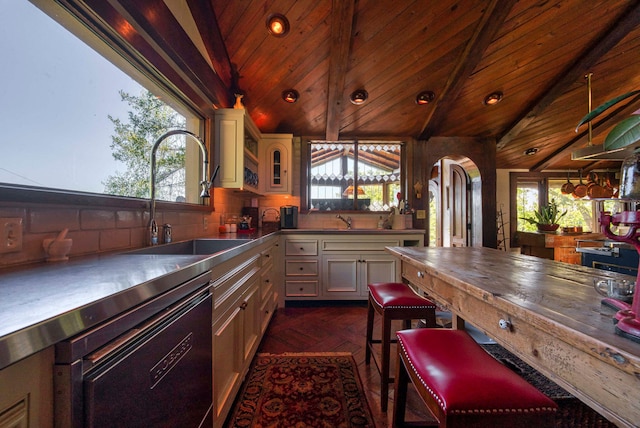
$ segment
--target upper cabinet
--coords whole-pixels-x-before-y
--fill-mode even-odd
[[[245,109],[218,109],[215,114],[215,163],[221,165],[215,183],[217,187],[247,190],[257,194],[291,193],[291,167],[292,134],[261,134],[247,113]]]
[[[221,165],[214,185],[219,187],[249,190],[255,193],[259,193],[259,143],[261,135],[257,128],[253,123],[244,109],[218,109],[215,115],[215,163]]]
[[[291,166],[292,134],[263,134],[260,147],[260,171],[260,175],[263,184],[262,189],[265,194],[290,194],[292,190]]]

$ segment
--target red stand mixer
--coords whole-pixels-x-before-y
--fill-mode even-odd
[[[602,212],[600,218],[601,227],[604,234],[609,238],[613,240],[630,244],[640,253],[640,220],[640,212],[636,211],[625,211],[613,215],[608,212]],[[615,328],[617,334],[640,343],[640,292],[637,291],[638,287],[638,281],[636,278],[633,300],[629,308],[618,311],[615,317],[618,321]],[[614,234],[610,229],[611,225],[616,226],[626,226],[630,228],[627,233],[623,235]]]

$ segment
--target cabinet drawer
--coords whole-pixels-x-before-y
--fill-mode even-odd
[[[285,268],[285,276],[317,276],[319,272],[317,260],[297,260],[292,261],[286,261]]]
[[[261,282],[260,286],[261,292],[261,300],[264,300],[267,295],[272,292],[273,288],[273,266],[271,265],[266,267],[264,271],[261,275]]]
[[[322,247],[323,251],[384,251],[385,247],[390,246],[400,246],[400,241],[396,239],[362,240],[360,241],[356,239],[347,241],[341,240],[327,240],[322,241]]]
[[[318,256],[318,240],[286,240],[285,247],[285,255],[290,256]]]
[[[274,257],[275,253],[275,247],[269,247],[269,248],[265,250],[261,253],[260,260],[260,266],[263,267],[267,266],[268,264],[273,262]]]
[[[425,273],[414,266],[404,262],[402,264],[402,277],[406,279],[411,283],[417,285],[419,288],[420,286],[425,287],[428,283]]]
[[[286,281],[285,288],[285,295],[289,297],[303,297],[301,296],[311,297],[318,296],[318,280],[303,281],[305,280],[292,280],[290,281]]]

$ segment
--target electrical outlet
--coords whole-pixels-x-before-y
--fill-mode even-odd
[[[209,221],[208,217],[204,216],[203,219],[203,230],[206,231],[208,230],[208,225]]]
[[[416,213],[416,219],[426,219],[426,210],[417,210]]]
[[[8,253],[21,251],[23,238],[22,235],[22,218],[0,218],[0,253]]]

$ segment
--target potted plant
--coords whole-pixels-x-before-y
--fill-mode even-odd
[[[543,232],[556,231],[559,226],[558,221],[567,214],[567,211],[560,212],[555,201],[552,200],[549,204],[541,206],[537,211],[535,211],[533,217],[521,217],[521,219],[537,226],[538,230]]]

